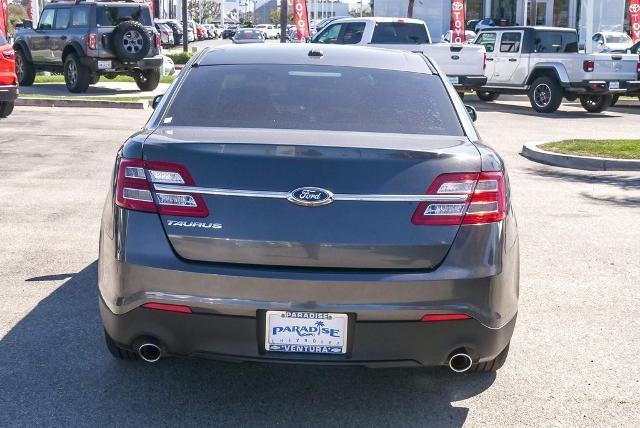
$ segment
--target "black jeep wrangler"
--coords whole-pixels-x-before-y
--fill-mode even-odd
[[[68,91],[76,93],[86,92],[90,84],[96,84],[102,75],[111,79],[118,75],[132,75],[141,91],[152,91],[159,85],[163,60],[160,54],[160,37],[153,25],[153,20],[148,5],[131,1],[119,2],[108,2],[77,0],[73,2],[57,2],[48,4],[43,8],[38,25],[35,29],[30,21],[25,21],[22,27],[16,30],[14,48],[16,55],[16,73],[21,86],[32,86],[37,71],[63,72]]]

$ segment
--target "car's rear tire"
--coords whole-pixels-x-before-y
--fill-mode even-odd
[[[581,104],[586,111],[592,113],[600,113],[608,109],[612,104],[613,100],[613,96],[611,93],[606,95],[594,96],[581,96],[580,99]]]
[[[106,345],[108,350],[113,357],[118,359],[127,360],[138,360],[139,358],[136,352],[125,349],[119,347],[107,333],[106,330],[104,333]]]
[[[528,95],[532,106],[538,113],[552,113],[558,110],[562,102],[564,95],[564,91],[556,79],[544,76],[535,80],[531,86]]]
[[[32,86],[35,80],[36,74],[34,65],[27,58],[24,52],[19,48],[17,48],[15,54],[15,68],[16,74],[18,78],[18,82],[20,86]]]
[[[135,75],[134,78],[137,85],[141,91],[153,91],[158,87],[160,80],[161,75],[159,69],[149,69]]]
[[[88,67],[81,64],[76,54],[69,54],[66,58],[64,64],[64,76],[67,89],[73,93],[82,93],[86,92],[90,84],[91,78],[91,73]]]
[[[481,363],[477,363],[472,366],[469,370],[469,372],[482,373],[491,372],[499,370],[505,363],[508,355],[509,349],[509,344],[507,344],[506,348],[493,360]]]
[[[494,101],[499,98],[500,94],[498,92],[492,91],[476,91],[476,95],[479,99],[483,101],[488,102]]]
[[[5,118],[9,116],[12,112],[15,104],[14,101],[7,101],[3,102],[0,102],[0,118]]]
[[[613,94],[612,101],[610,107],[612,107],[616,105],[619,100],[620,96],[619,94],[615,94],[614,96]]]

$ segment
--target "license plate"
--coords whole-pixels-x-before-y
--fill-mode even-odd
[[[108,60],[106,61],[98,61],[98,68],[101,69],[111,69],[112,67],[112,61]]]
[[[616,82],[618,81],[614,82],[609,82],[609,88],[612,89],[619,89],[620,87],[620,82]]]
[[[267,311],[266,318],[265,351],[323,354],[345,354],[347,349],[347,338],[348,318],[347,314],[304,312],[273,311]]]
[[[452,77],[448,77],[448,81],[449,80],[451,84],[455,85],[459,84],[459,77],[457,76],[450,76]]]

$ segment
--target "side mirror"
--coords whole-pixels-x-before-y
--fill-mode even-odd
[[[163,94],[162,94],[155,96],[152,101],[152,108],[155,109],[159,104],[163,96]]]
[[[465,105],[466,110],[471,120],[474,122],[477,120],[477,113],[476,109],[472,106],[468,105]]]
[[[27,29],[33,29],[33,22],[30,20],[24,20],[23,23],[23,27]]]

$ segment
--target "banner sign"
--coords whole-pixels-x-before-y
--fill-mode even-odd
[[[5,40],[7,38],[8,18],[8,0],[0,0],[0,35],[4,36]]]
[[[629,9],[629,19],[631,30],[631,34],[634,44],[640,41],[640,0],[630,0]]]
[[[152,0],[144,0],[145,2],[148,6],[149,7],[152,20],[153,20],[155,15],[154,12],[154,1]]]
[[[307,9],[306,0],[294,0],[293,3],[294,12],[293,10],[295,24],[297,29],[298,40],[305,40],[310,36],[308,16]]]
[[[466,41],[465,34],[466,25],[465,24],[465,17],[464,0],[452,0],[451,5],[451,23],[450,28],[452,32],[451,41],[453,43],[463,43]]]

